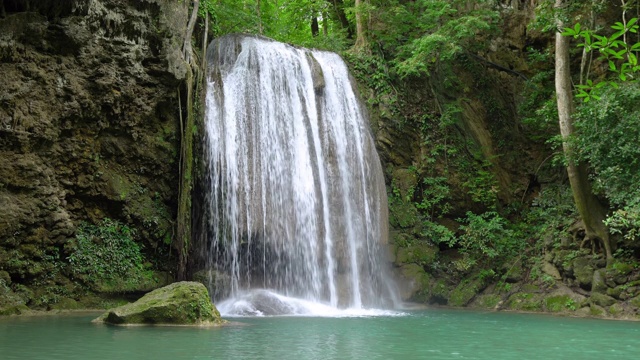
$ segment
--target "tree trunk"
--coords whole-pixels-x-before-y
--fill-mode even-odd
[[[261,17],[261,2],[262,1],[258,0],[256,2],[256,12],[258,23],[258,30],[259,34],[263,35],[263,25]]]
[[[363,5],[366,0],[355,0],[355,8],[356,30],[356,41],[354,46],[356,50],[363,50],[367,48],[366,32],[366,28],[364,22],[363,9]]]
[[[317,18],[315,15],[312,17],[311,24],[311,29],[312,37],[317,37],[319,34],[319,23]]]
[[[328,13],[325,11],[323,11],[322,15],[323,21],[322,19],[323,29],[323,34],[326,38],[328,35]]]
[[[352,40],[354,35],[352,27],[348,20],[344,11],[343,0],[326,0],[333,5],[335,15],[338,19],[343,29],[346,29],[347,33],[347,38]]]
[[[188,23],[183,45],[183,57],[187,64],[191,64],[192,48],[191,41],[193,32],[197,18],[197,15],[200,2],[199,0],[193,0],[193,8],[190,19]]]
[[[593,241],[600,240],[604,246],[608,264],[612,259],[612,251],[608,231],[603,222],[605,218],[605,211],[603,207],[592,193],[585,165],[576,163],[569,139],[574,133],[572,118],[574,112],[569,63],[569,38],[559,32],[565,27],[560,17],[556,17],[557,30],[555,36],[556,43],[555,54],[555,82],[560,130],[563,141],[563,150],[568,162],[567,170],[574,199],[578,212],[584,223],[587,239]],[[564,0],[556,0],[555,4],[556,10],[561,10],[564,6]]]
[[[180,106],[181,145],[180,154],[180,185],[178,199],[176,246],[178,254],[178,259],[177,280],[184,280],[186,276],[187,263],[191,244],[191,192],[193,183],[192,179],[193,167],[193,141],[194,135],[193,130],[195,118],[194,110],[193,89],[194,85],[193,72],[193,68],[199,65],[193,63],[191,40],[197,18],[197,14],[199,6],[199,0],[194,0],[192,12],[190,20],[188,24],[183,45],[183,58],[187,65],[186,86],[187,93],[186,100],[186,123],[183,122],[182,113],[182,106]],[[178,89],[178,97],[180,101],[180,93]]]

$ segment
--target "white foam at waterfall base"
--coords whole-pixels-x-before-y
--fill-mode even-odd
[[[330,317],[340,318],[345,317],[366,317],[389,316],[405,316],[407,313],[395,310],[359,308],[349,308],[341,309],[328,304],[315,301],[289,297],[279,294],[271,290],[263,289],[254,289],[244,291],[234,298],[230,298],[222,301],[217,304],[217,308],[223,317],[269,316]]]

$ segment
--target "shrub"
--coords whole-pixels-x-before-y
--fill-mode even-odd
[[[69,259],[73,276],[89,284],[94,285],[131,276],[140,274],[143,267],[143,258],[140,247],[133,239],[134,233],[131,229],[117,221],[106,218],[97,226],[85,223],[79,227],[74,244],[75,248]]]

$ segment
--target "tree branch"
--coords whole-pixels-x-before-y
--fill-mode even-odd
[[[490,61],[471,52],[467,51],[467,53],[481,62],[490,67],[500,71],[506,72],[519,77],[526,81],[528,80],[528,77],[521,73],[510,69]]]

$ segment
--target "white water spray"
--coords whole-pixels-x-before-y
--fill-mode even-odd
[[[205,153],[208,163],[209,240],[204,247],[215,300],[223,300],[220,311],[235,314],[284,313],[310,313],[300,309],[301,304],[321,304],[332,309],[390,308],[395,294],[387,278],[382,248],[387,241],[387,201],[381,166],[366,119],[351,84],[346,66],[340,57],[333,53],[307,50],[256,37],[232,35],[213,41],[208,52],[209,68],[206,107],[206,138]]]

